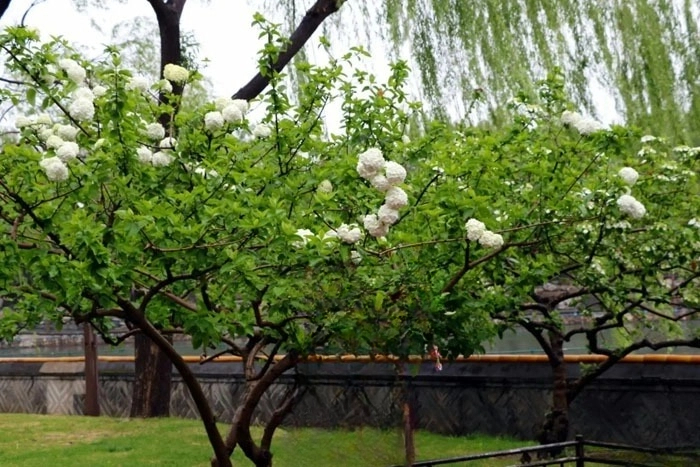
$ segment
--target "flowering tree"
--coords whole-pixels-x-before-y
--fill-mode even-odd
[[[86,321],[108,340],[109,318],[119,318],[160,347],[181,374],[200,412],[219,465],[228,465],[230,452],[238,445],[257,465],[269,465],[272,434],[298,395],[289,393],[266,428],[259,446],[249,432],[254,409],[267,388],[305,355],[328,343],[343,348],[402,354],[421,352],[428,343],[468,353],[492,333],[487,313],[472,313],[456,328],[444,327],[442,297],[450,291],[457,295],[463,270],[449,271],[449,262],[463,247],[463,221],[452,224],[442,233],[451,237],[424,243],[418,228],[433,214],[411,212],[440,174],[406,180],[407,145],[402,139],[410,108],[400,88],[407,70],[398,64],[387,93],[368,83],[361,98],[354,82],[342,77],[342,65],[308,69],[309,84],[302,89],[300,103],[293,107],[276,85],[266,96],[267,113],[256,125],[247,119],[248,104],[243,100],[218,99],[192,112],[176,112],[181,95],[172,92],[198,77],[173,63],[164,67],[164,80],[151,84],[122,68],[118,52],[109,48],[101,60],[87,63],[61,41],[38,44],[36,33],[24,28],[11,28],[0,40],[9,67],[23,79],[22,89],[3,89],[5,96],[18,102],[24,96],[32,111],[16,118],[17,140],[4,144],[0,184],[3,270],[0,277],[0,293],[15,304],[3,313],[1,329],[5,338],[44,319]],[[228,352],[243,356],[247,384],[229,436],[224,440],[216,429],[214,417],[198,381],[165,336],[179,331],[188,335],[196,349],[226,344]],[[321,139],[320,111],[338,86],[345,94],[346,134],[325,142]],[[492,258],[501,241],[485,244],[479,264]],[[163,115],[169,115],[167,128],[162,125]],[[408,186],[415,203],[409,206]],[[263,65],[262,74],[275,73]]]
[[[641,349],[656,350],[674,347],[700,347],[700,337],[696,329],[680,326],[683,321],[696,319],[700,310],[698,255],[698,188],[697,177],[699,148],[684,146],[670,147],[664,139],[648,135],[641,137],[641,145],[623,141],[615,149],[617,161],[636,166],[639,171],[629,166],[617,167],[608,160],[611,147],[604,153],[594,145],[601,128],[595,122],[570,112],[563,112],[562,121],[583,136],[575,145],[579,154],[588,153],[592,163],[609,165],[611,180],[601,184],[586,182],[578,193],[582,199],[579,209],[591,216],[572,233],[571,243],[559,238],[553,252],[558,258],[555,268],[532,290],[530,300],[510,309],[493,314],[495,319],[524,328],[535,338],[548,358],[552,369],[553,385],[551,409],[547,414],[538,438],[543,443],[562,442],[568,437],[569,406],[585,387],[628,355]],[[601,363],[585,366],[580,377],[570,380],[564,358],[564,344],[582,336],[589,352],[605,357]],[[576,313],[573,322],[567,322],[560,312],[563,308]],[[610,216],[608,206],[615,206],[624,217]],[[637,199],[639,192],[651,204],[651,209]]]
[[[644,161],[625,156],[631,132],[622,128],[607,130],[566,110],[559,79],[541,84],[541,106],[515,101],[520,116],[507,128],[497,131],[473,128],[456,130],[437,122],[413,143],[405,135],[413,105],[402,90],[408,69],[397,63],[386,85],[359,71],[345,76],[350,54],[324,68],[305,66],[306,80],[293,106],[285,94],[272,59],[281,51],[273,40],[260,58],[261,73],[273,85],[261,100],[265,114],[253,120],[245,100],[215,99],[192,111],[180,109],[181,90],[199,76],[173,63],[163,67],[163,80],[151,84],[123,68],[117,50],[107,49],[102,59],[88,63],[61,41],[40,44],[31,29],[11,28],[0,39],[9,67],[22,77],[21,87],[2,90],[6,98],[26,101],[32,110],[17,118],[18,140],[4,145],[0,181],[2,235],[0,293],[17,304],[0,321],[3,337],[12,336],[18,328],[49,318],[88,322],[106,337],[111,317],[118,317],[161,349],[180,373],[199,410],[219,465],[230,465],[230,452],[238,445],[256,465],[270,465],[272,435],[299,395],[293,390],[282,401],[256,444],[249,425],[261,396],[279,376],[327,344],[349,351],[405,355],[439,347],[446,355],[469,354],[498,330],[491,318],[512,310],[529,310],[538,287],[580,269],[592,277],[595,266],[618,268],[614,254],[629,246],[628,226],[607,227],[610,219],[629,223],[634,238],[656,238],[654,230],[631,228],[652,214],[679,235],[669,238],[679,258],[688,258],[699,233],[684,222],[698,208],[690,172],[697,159],[695,150],[679,151],[674,184],[684,196],[673,202],[663,186],[644,183],[644,170],[633,194],[628,185]],[[226,345],[226,352],[242,356],[247,384],[228,435],[223,439],[197,380],[165,336],[178,332],[190,336],[195,349]],[[333,95],[342,100],[343,132],[326,140],[321,127],[321,112]],[[591,254],[584,231],[593,225],[602,230],[609,256]],[[613,303],[622,303],[637,290],[626,281],[609,289]],[[278,37],[276,28],[257,18],[266,35]],[[680,267],[677,276],[688,286],[695,277]],[[584,136],[561,125],[577,126]]]

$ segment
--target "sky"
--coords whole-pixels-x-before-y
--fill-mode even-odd
[[[189,0],[182,14],[182,31],[193,31],[196,38],[200,43],[200,58],[209,60],[207,68],[204,72],[212,81],[214,95],[231,95],[255,75],[256,67],[256,52],[263,46],[251,24],[255,9],[244,0]],[[146,0],[129,0],[123,4],[112,1],[113,6],[108,10],[93,8],[82,14],[76,10],[73,0],[47,0],[33,8],[27,16],[26,24],[39,30],[44,38],[59,34],[71,42],[92,46],[99,52],[109,40],[112,27],[122,21],[138,16],[146,16],[155,20],[153,11]],[[32,0],[14,0],[0,22],[0,28],[19,23],[25,11],[31,4]],[[93,19],[105,33],[101,33],[90,23]]]
[[[192,32],[199,43],[199,59],[206,62],[206,68],[200,70],[212,85],[210,92],[212,98],[224,96],[229,97],[250,80],[257,72],[257,53],[265,43],[258,36],[258,30],[251,25],[255,11],[263,12],[270,21],[281,23],[283,18],[272,16],[273,12],[263,11],[263,0],[188,0],[182,13],[181,32]],[[122,22],[142,15],[155,21],[153,10],[146,0],[103,1],[111,7],[107,9],[92,7],[82,12],[77,11],[74,0],[45,0],[30,10],[25,22],[27,26],[38,29],[44,41],[52,36],[61,36],[73,44],[87,46],[99,54],[110,41],[112,28]],[[389,68],[385,60],[376,59],[387,55],[380,37],[371,39],[373,58],[362,62],[361,67],[374,74],[382,81],[389,77]],[[0,29],[13,24],[19,24],[24,13],[31,4],[33,0],[14,0],[0,21]],[[324,120],[328,132],[337,133],[342,125],[341,103],[336,98],[325,107]],[[304,49],[310,62],[317,65],[325,65],[330,57],[319,47],[320,27],[306,45]],[[333,49],[335,55],[342,55],[353,45],[335,38]],[[264,108],[254,107],[251,113],[252,118],[260,118]],[[344,7],[336,15],[352,15],[353,11]],[[353,37],[346,30],[338,36]]]

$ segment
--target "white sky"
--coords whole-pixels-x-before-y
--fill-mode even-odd
[[[192,31],[200,44],[200,58],[210,60],[204,74],[212,80],[215,95],[231,95],[249,80],[256,72],[256,52],[262,47],[256,31],[251,25],[254,9],[244,0],[212,0],[208,2],[197,0],[189,0],[183,10],[181,31]],[[113,26],[122,21],[138,16],[145,16],[155,20],[154,12],[146,0],[130,0],[123,4],[114,3],[109,10],[90,8],[87,13],[78,13],[72,0],[47,0],[31,10],[26,21],[27,25],[38,29],[45,38],[54,35],[59,35],[74,43],[92,46],[99,52],[108,41]],[[0,27],[18,23],[32,0],[14,0],[0,22]],[[91,17],[106,33],[101,35],[91,23]]]

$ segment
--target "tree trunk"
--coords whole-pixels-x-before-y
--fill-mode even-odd
[[[566,441],[569,431],[569,406],[567,396],[567,392],[568,386],[566,364],[564,359],[563,346],[564,343],[561,334],[549,331],[549,340],[554,358],[550,358],[550,363],[552,370],[553,381],[552,402],[550,410],[546,415],[542,428],[537,438],[541,444],[546,444],[557,443]],[[552,458],[560,453],[562,449],[553,449],[548,453]]]
[[[135,377],[132,398],[131,417],[169,417],[170,396],[171,390],[172,365],[166,354],[147,337],[140,333],[135,336],[134,346],[135,350]]]
[[[97,346],[96,337],[89,323],[83,323],[84,336],[85,366],[85,391],[84,414],[88,416],[100,416],[100,411],[98,394],[99,390],[98,369]]]
[[[415,449],[414,430],[412,416],[411,405],[409,400],[407,397],[403,403],[403,424],[404,438],[405,460],[405,465],[408,467],[412,466],[415,462],[416,453]]]

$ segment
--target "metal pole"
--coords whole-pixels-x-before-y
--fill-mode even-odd
[[[576,467],[584,467],[585,465],[584,444],[583,435],[578,434],[575,438],[576,443],[575,447],[576,463]]]

